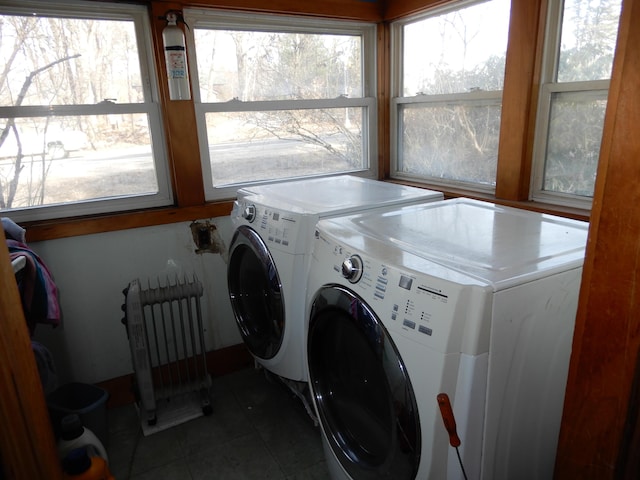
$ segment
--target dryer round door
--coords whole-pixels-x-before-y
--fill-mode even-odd
[[[254,356],[267,360],[274,357],[278,352],[282,343],[285,326],[285,314],[282,291],[282,285],[273,259],[266,245],[257,232],[251,228],[243,225],[237,228],[231,243],[227,274],[227,278],[230,298],[236,321],[244,342]]]
[[[417,404],[412,386],[401,357],[387,330],[367,305],[354,293],[340,285],[327,285],[318,292],[312,305],[308,335],[308,363],[310,383],[326,439],[343,468],[352,479],[387,479],[402,480],[415,478],[420,463],[421,433]]]

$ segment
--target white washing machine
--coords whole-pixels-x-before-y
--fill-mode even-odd
[[[327,461],[333,479],[463,479],[463,467],[468,479],[502,480],[552,479],[588,227],[586,223],[465,199],[455,199],[380,212],[367,212],[318,222],[308,284],[309,315],[307,357],[310,390],[320,422]],[[447,434],[437,399],[445,393],[452,407],[460,445]]]
[[[306,288],[312,241],[315,225],[319,219],[373,209],[433,201],[442,199],[442,193],[345,175],[334,177],[310,179],[258,186],[240,190],[231,215],[235,230],[230,246],[227,274],[230,297],[237,324],[244,342],[257,362],[270,371],[286,379],[302,382],[307,382],[304,354],[306,339],[304,326],[306,302]]]

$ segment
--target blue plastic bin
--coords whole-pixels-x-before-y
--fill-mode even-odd
[[[108,444],[108,433],[106,404],[109,395],[107,391],[95,385],[74,382],[63,385],[50,394],[47,398],[47,403],[56,439],[60,437],[60,423],[63,417],[70,414],[78,414],[83,425],[94,433],[106,448]]]

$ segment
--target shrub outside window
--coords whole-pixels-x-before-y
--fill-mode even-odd
[[[458,2],[392,24],[392,78],[395,95],[392,101],[392,176],[399,179],[420,180],[442,185],[452,185],[480,191],[491,191],[495,189],[503,81],[510,12],[510,0],[491,0],[486,2]]]
[[[374,133],[376,129],[375,72],[375,25],[361,23],[260,15],[251,15],[193,9],[187,9],[184,17],[192,29],[191,68],[195,70],[194,91],[206,196],[208,200],[233,197],[237,188],[248,184],[294,178],[350,172],[373,176],[377,174],[377,158]]]
[[[533,199],[552,203],[589,208],[593,196],[610,79],[622,0],[599,0],[588,2],[577,0],[553,0],[549,6],[549,19],[546,37],[545,59],[534,150],[534,173],[531,190]]]
[[[4,69],[0,74],[0,213],[16,220],[31,220],[128,210],[172,203],[159,105],[154,80],[147,8],[140,6],[90,2],[7,2],[0,6],[0,55]]]

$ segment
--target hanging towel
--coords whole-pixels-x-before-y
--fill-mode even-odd
[[[26,264],[21,274],[19,286],[25,316],[31,334],[33,334],[36,324],[41,323],[56,326],[60,324],[60,310],[58,299],[57,288],[47,267],[37,254],[30,249],[26,244],[12,239],[6,239],[12,261],[16,256],[25,256]]]

